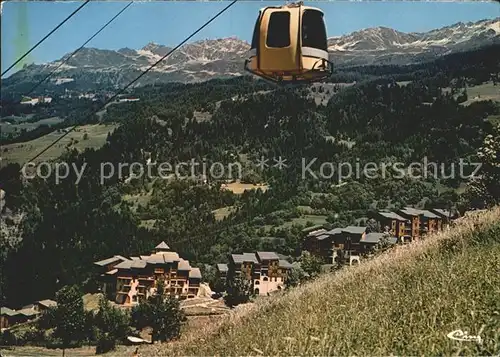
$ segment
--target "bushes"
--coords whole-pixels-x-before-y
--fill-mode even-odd
[[[93,319],[93,325],[97,331],[97,337],[96,354],[104,353],[115,349],[116,343],[119,340],[125,339],[130,330],[130,318],[128,314],[115,307],[112,307],[110,303],[105,298],[101,297],[99,304],[99,310]]]
[[[157,282],[157,291],[155,295],[149,297],[147,301],[141,303],[133,308],[131,315],[132,325],[139,329],[150,326],[153,330],[152,335],[152,342],[159,341],[167,341],[176,338],[180,335],[180,329],[183,321],[185,321],[185,316],[183,312],[180,308],[180,302],[174,297],[164,295],[164,282]]]
[[[96,347],[96,354],[101,354],[114,350],[116,346],[116,339],[111,335],[107,333],[105,333],[100,336],[97,342]]]
[[[232,277],[227,279],[227,285],[226,289],[227,293],[224,297],[224,300],[227,306],[232,307],[236,306],[240,304],[249,302],[251,297],[253,294],[251,281],[237,277]]]

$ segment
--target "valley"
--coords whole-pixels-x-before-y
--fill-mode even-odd
[[[0,189],[1,199],[0,349],[3,356],[49,356],[132,355],[137,347],[142,356],[229,355],[492,355],[498,352],[498,281],[500,174],[500,18],[450,25],[425,32],[402,32],[386,27],[371,27],[328,39],[329,57],[337,64],[331,77],[317,83],[286,86],[271,84],[243,73],[242,64],[250,45],[234,36],[188,43],[123,93],[119,90],[172,48],[153,42],[140,48],[102,49],[86,47],[27,98],[25,91],[64,60],[28,65],[2,81]],[[483,344],[460,342],[445,336],[458,328],[481,336]],[[60,164],[73,168],[61,181],[41,173]],[[48,147],[36,161],[39,174],[28,178],[22,169],[29,159]],[[156,342],[139,345],[133,338]]]

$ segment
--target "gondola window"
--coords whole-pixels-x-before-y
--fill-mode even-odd
[[[282,48],[290,46],[290,12],[280,11],[282,12],[273,12],[270,17],[267,36],[266,43],[267,47],[276,48]]]

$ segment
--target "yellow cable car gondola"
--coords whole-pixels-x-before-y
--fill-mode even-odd
[[[245,70],[270,81],[281,83],[289,83],[314,82],[322,80],[331,75],[333,71],[333,64],[329,61],[328,54],[326,28],[323,17],[323,13],[320,9],[305,6],[300,2],[277,7],[267,7],[260,10],[254,29],[249,57],[245,62]]]

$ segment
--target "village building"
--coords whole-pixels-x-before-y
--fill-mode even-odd
[[[429,234],[437,231],[442,230],[442,218],[434,213],[428,210],[421,210],[422,214],[421,228],[421,232],[425,234]]]
[[[18,312],[7,307],[1,307],[0,310],[0,329],[5,329],[10,327],[20,322],[24,322],[21,320],[23,320],[21,316]]]
[[[0,328],[5,329],[17,324],[26,322],[32,320],[36,318],[45,311],[50,308],[57,307],[57,302],[52,300],[47,299],[45,300],[41,300],[31,304],[24,306],[18,310],[11,309],[7,307],[0,307]]]
[[[14,310],[7,307],[0,307],[0,329],[6,329],[18,324],[33,320],[38,317],[42,313],[35,308],[35,305],[28,305],[19,310]]]
[[[374,217],[380,224],[381,228],[384,232],[388,232],[392,236],[399,238],[400,240],[407,235],[406,228],[410,226],[411,223],[409,219],[405,218],[398,214],[393,212],[383,211],[379,211]]]
[[[273,292],[284,289],[288,273],[292,266],[288,261],[282,259],[274,252],[258,252],[254,253],[231,254],[226,277],[230,279],[234,277],[242,278],[252,282],[252,289],[256,295],[267,295]]]
[[[367,233],[367,226],[349,226],[342,229],[343,250],[350,254],[359,254],[360,250],[360,243],[365,237]]]
[[[364,253],[370,253],[374,251],[377,245],[386,239],[388,245],[393,245],[398,243],[398,238],[391,236],[386,233],[371,232],[373,233],[368,233],[360,240],[361,252]]]
[[[359,260],[361,255],[371,253],[383,239],[387,240],[387,244],[408,243],[423,235],[441,230],[448,220],[443,217],[451,216],[449,211],[439,209],[421,210],[410,207],[406,207],[397,212],[383,211],[370,214],[380,225],[382,232],[369,232],[366,226],[351,226],[329,230],[319,227],[307,230],[303,243],[303,249],[320,258],[326,264],[333,264],[340,261],[347,261],[351,264]]]
[[[442,229],[442,218],[438,215],[434,213],[429,210],[425,210],[417,209],[409,207],[405,207],[405,208],[399,211],[398,214],[405,218],[409,219],[411,222],[411,227],[407,232],[409,231],[410,235],[413,239],[417,239],[423,235],[432,233],[438,231]]]
[[[165,242],[161,242],[150,255],[143,255],[135,257],[126,258],[119,255],[93,263],[97,268],[98,275],[103,291],[107,297],[121,305],[134,305],[139,303],[155,293],[158,281],[163,280],[166,293],[181,299],[197,297],[199,290],[202,276],[199,268],[191,267],[189,261],[182,258],[168,246]]]
[[[457,218],[456,214],[449,210],[443,209],[436,208],[428,210],[442,218],[441,220],[442,230],[450,225],[451,221]]]
[[[317,230],[312,232],[307,235],[304,241],[304,250],[308,251],[312,254],[322,259],[325,264],[331,264],[333,259],[333,254],[335,250],[339,249],[343,249],[343,241],[341,238],[342,230],[339,228],[328,231],[324,229]]]
[[[227,277],[228,271],[229,269],[227,264],[226,264],[221,263],[216,265],[218,277],[225,280]]]
[[[406,228],[407,235],[411,236],[413,240],[418,239],[421,235],[421,225],[423,214],[421,210],[415,209],[410,207],[406,207],[396,212],[401,216],[407,219],[411,222],[410,226]]]
[[[36,302],[33,307],[36,311],[41,312],[43,312],[51,308],[53,308],[57,307],[57,302],[53,300],[47,299],[43,300],[41,300]]]

